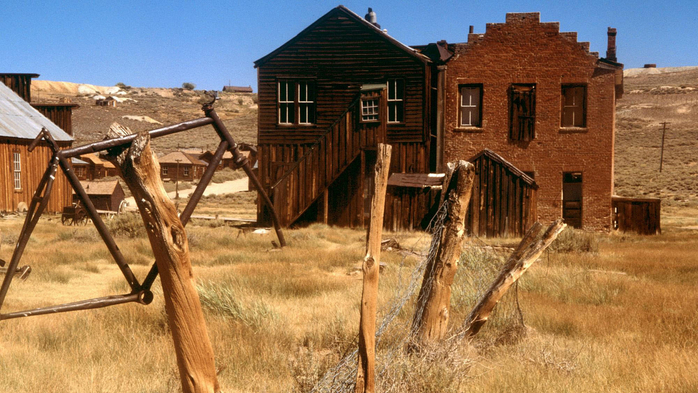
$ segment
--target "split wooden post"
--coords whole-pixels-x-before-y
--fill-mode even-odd
[[[453,174],[447,176],[443,189],[449,204],[447,215],[436,256],[427,266],[418,298],[412,328],[414,343],[420,346],[439,341],[443,339],[447,331],[450,311],[451,288],[458,266],[462,243],[465,237],[465,219],[471,196],[475,173],[475,169],[472,164],[462,160],[457,163],[448,163],[448,171]]]
[[[150,147],[150,135],[146,132],[139,134],[128,150],[120,153],[114,160],[121,172],[122,177],[131,191],[141,214],[156,261],[161,279],[169,325],[172,332],[182,387],[184,393],[206,393],[219,392],[220,388],[217,380],[213,350],[209,338],[198,294],[195,287],[189,254],[187,237],[174,205],[167,195],[160,177],[160,166]],[[108,137],[114,138],[130,134],[131,131],[116,124],[111,127]]]
[[[509,258],[498,276],[466,319],[464,325],[466,329],[463,334],[465,338],[469,338],[477,334],[481,328],[487,321],[496,305],[511,287],[540,256],[543,252],[557,237],[566,226],[562,219],[558,219],[549,226],[543,235],[539,236],[542,228],[541,224],[537,222],[530,228],[516,249]]]
[[[381,242],[387,185],[391,156],[391,146],[386,144],[378,144],[374,178],[374,192],[371,203],[370,220],[367,233],[366,250],[366,255],[363,260],[362,268],[363,274],[363,285],[361,305],[357,378],[354,392],[361,393],[373,393],[375,389],[375,347],[376,319],[380,260]]]

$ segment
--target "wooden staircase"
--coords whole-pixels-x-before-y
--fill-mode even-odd
[[[366,98],[365,94],[352,102],[345,112],[310,147],[298,147],[304,150],[300,159],[287,171],[283,174],[271,188],[270,195],[281,225],[288,228],[320,198],[324,198],[320,214],[327,224],[327,201],[329,197],[329,188],[357,158],[361,157],[364,150],[373,150],[378,143],[385,142],[386,136],[385,116],[380,116],[381,122],[361,122],[361,100]],[[373,93],[383,104],[384,100],[384,90]],[[386,113],[382,109],[381,114]]]

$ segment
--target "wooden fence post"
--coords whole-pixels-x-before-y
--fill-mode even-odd
[[[482,326],[486,323],[494,308],[508,290],[540,256],[543,252],[557,237],[566,225],[561,218],[551,224],[542,236],[538,239],[542,228],[541,224],[537,222],[531,227],[503,267],[499,275],[491,285],[488,290],[471,312],[463,325],[466,329],[463,334],[467,339],[478,333]]]
[[[217,379],[213,352],[208,335],[198,294],[195,287],[189,254],[187,237],[174,205],[167,195],[160,178],[160,166],[150,148],[150,135],[146,132],[139,134],[128,150],[120,153],[114,160],[121,170],[121,175],[131,191],[141,214],[156,261],[161,279],[169,325],[172,332],[182,387],[184,393],[206,393],[219,392],[220,388]],[[114,124],[107,135],[112,138],[130,134],[130,130]]]
[[[382,230],[388,177],[391,157],[391,146],[386,144],[378,144],[374,178],[374,192],[371,203],[370,220],[367,233],[366,252],[362,265],[363,277],[363,285],[361,307],[357,377],[355,388],[356,393],[373,393],[375,389],[375,349],[376,317],[378,289]]]
[[[472,164],[461,160],[457,164],[453,163],[448,164],[452,176],[445,176],[449,184],[444,183],[443,190],[449,203],[447,217],[445,221],[439,248],[436,253],[436,257],[427,265],[417,302],[412,328],[414,343],[420,346],[442,340],[446,333],[449,319],[451,291],[451,286],[458,267],[462,242],[465,236],[465,218],[470,200],[475,173],[475,169]]]

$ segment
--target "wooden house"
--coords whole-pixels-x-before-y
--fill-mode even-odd
[[[224,86],[222,91],[224,92],[237,93],[253,93],[253,90],[251,86],[243,87],[245,86]]]
[[[162,179],[167,180],[192,181],[200,179],[206,169],[207,163],[198,158],[198,155],[181,151],[175,151],[157,159],[160,164]]]
[[[90,163],[77,157],[73,157],[70,161],[72,167],[75,174],[79,180],[92,180],[87,178],[88,176],[90,167]]]
[[[125,194],[118,180],[109,180],[105,181],[81,181],[81,184],[84,189],[97,210],[101,210],[114,212],[118,212],[121,204],[125,198]],[[77,195],[74,195],[74,199],[77,203]]]
[[[89,154],[85,154],[79,157],[81,161],[87,164],[84,171],[80,169],[80,174],[78,174],[78,168],[82,167],[82,164],[75,168],[75,164],[73,164],[77,175],[80,180],[98,180],[103,178],[107,176],[107,172],[105,166],[105,164],[109,162],[101,160],[96,153],[89,153]],[[112,167],[113,167],[113,164],[109,163]]]
[[[431,151],[431,60],[416,50],[401,43],[381,29],[373,18],[370,22],[342,6],[337,6],[283,45],[255,62],[258,73],[259,118],[258,127],[259,179],[270,195],[283,225],[290,225],[299,221],[315,221],[348,226],[361,226],[368,222],[367,196],[372,192],[370,171],[375,160],[376,143],[382,142],[392,144],[391,172],[428,173],[433,166]],[[264,223],[269,218],[265,206],[260,203],[257,218]]]
[[[80,106],[74,103],[50,103],[44,102],[38,103],[34,102],[30,104],[46,117],[72,137],[73,133],[72,124],[72,111]]]
[[[61,148],[67,148],[71,146],[73,138],[44,116],[13,90],[0,82],[0,164],[0,211],[16,211],[20,205],[28,206],[41,179],[50,162],[53,153],[47,144],[42,142],[30,153],[27,149],[43,128],[48,130]],[[71,189],[64,175],[58,170],[46,211],[53,212],[61,211],[64,206],[68,206],[72,203]],[[17,78],[20,82],[13,84],[25,97],[29,97],[31,74],[21,74],[24,78]]]

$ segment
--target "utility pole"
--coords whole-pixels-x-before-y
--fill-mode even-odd
[[[660,160],[660,165],[659,170],[660,174],[662,172],[663,162],[663,155],[665,140],[666,126],[671,123],[669,122],[661,122],[663,123],[659,123],[663,126],[662,139],[661,147]]]
[[[176,163],[176,168],[175,185],[175,189],[176,193],[175,198],[177,200],[179,199],[178,188],[178,179],[179,175],[180,165],[179,165],[182,160],[180,159],[175,159]]]

